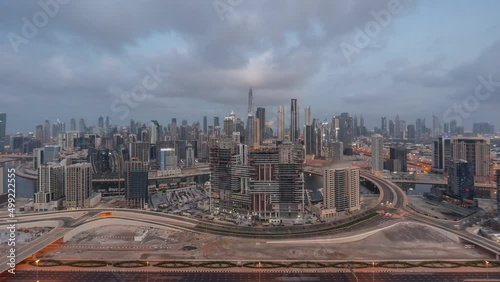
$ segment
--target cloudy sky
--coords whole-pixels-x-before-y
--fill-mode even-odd
[[[426,117],[431,127],[433,113],[442,120],[457,119],[470,128],[474,121],[488,121],[500,128],[500,1],[492,0],[473,1],[457,0],[430,1],[406,0],[285,1],[233,0],[198,1],[176,0],[64,0],[16,1],[0,0],[0,111],[8,114],[8,133],[33,131],[36,124],[48,119],[52,122],[58,118],[69,123],[70,118],[85,118],[87,125],[96,125],[98,115],[109,116],[114,124],[127,125],[130,118],[146,122],[154,118],[164,125],[173,117],[194,121],[226,115],[233,109],[239,117],[246,117],[248,88],[254,88],[255,106],[265,106],[268,120],[276,120],[278,106],[285,105],[289,117],[290,98],[298,98],[303,120],[303,107],[310,104],[313,117],[324,119],[347,111],[353,115],[363,113],[368,127],[380,126],[380,116],[394,117],[398,114],[410,124],[418,117]]]

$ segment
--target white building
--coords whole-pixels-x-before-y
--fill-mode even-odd
[[[353,167],[341,167],[337,168],[324,169],[323,207],[321,214],[322,218],[335,216],[341,212],[350,212],[360,210],[360,194],[359,189],[360,185],[359,180],[360,176],[360,172],[359,168]]]

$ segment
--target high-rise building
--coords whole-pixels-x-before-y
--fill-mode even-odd
[[[452,156],[454,160],[465,160],[470,163],[474,163],[474,177],[475,181],[482,183],[489,183],[490,179],[490,139],[481,137],[456,137],[452,139]]]
[[[398,139],[402,139],[402,134],[401,121],[399,115],[396,115],[395,121],[394,124],[394,138]]]
[[[224,133],[226,137],[232,137],[234,131],[235,133],[236,131],[236,117],[234,111],[230,111],[232,112],[227,116],[224,119]]]
[[[323,205],[321,213],[323,218],[334,216],[341,212],[350,212],[360,210],[360,184],[359,180],[360,176],[360,172],[359,168],[351,167],[343,167],[341,168],[330,168],[324,170],[323,197]]]
[[[286,122],[285,108],[284,106],[280,106],[278,111],[277,122],[277,136],[278,140],[285,140],[285,120]]]
[[[110,128],[110,120],[109,116],[106,116],[105,121],[105,126],[106,128]]]
[[[389,120],[389,137],[391,138],[395,138],[395,125],[393,121],[391,120]]]
[[[247,124],[245,140],[246,141],[245,143],[249,146],[253,146],[254,144],[254,136],[255,132],[254,127],[254,119],[253,114],[249,113],[248,116],[247,120]]]
[[[227,213],[253,214],[263,218],[271,218],[280,217],[295,218],[303,211],[304,203],[304,187],[303,168],[304,156],[302,146],[290,144],[282,144],[278,146],[247,150],[246,146],[242,144],[237,144],[228,138],[210,146],[210,163],[211,173],[212,201],[216,212]]]
[[[442,133],[442,129],[440,121],[438,117],[437,116],[433,115],[433,137],[435,138],[439,137]]]
[[[494,125],[493,125],[489,123],[483,122],[481,123],[474,123],[473,126],[473,133],[476,134],[494,134]]]
[[[317,153],[315,152],[316,138],[315,125],[306,125],[305,127],[304,136],[304,140],[306,152],[306,155],[311,155]]]
[[[474,164],[466,161],[467,160],[457,159],[459,160],[454,160],[449,163],[448,172],[448,192],[452,195],[460,199],[465,199],[472,200],[474,197]]]
[[[219,118],[220,117],[214,117],[214,129],[216,127],[220,127]]]
[[[43,125],[39,124],[38,123],[35,127],[35,138],[36,140],[40,140],[42,143],[44,140],[44,132]]]
[[[129,152],[130,158],[136,158],[140,161],[146,163],[150,162],[149,161],[150,149],[150,143],[148,142],[136,142],[132,143],[129,143]],[[174,153],[175,155],[175,150]]]
[[[156,144],[160,139],[160,126],[157,120],[151,120],[151,124],[150,139],[150,143],[152,144]]]
[[[346,155],[352,155],[352,145],[353,131],[352,133],[353,127],[353,121],[352,117],[350,117],[348,113],[340,113],[342,114],[338,117],[339,119],[339,128],[338,141],[342,142],[343,143],[344,153]]]
[[[41,161],[44,163],[55,162],[59,162],[59,154],[61,151],[61,146],[57,145],[45,145],[44,148],[43,160]]]
[[[98,119],[98,127],[100,128],[104,128],[104,119],[101,115]]]
[[[203,121],[203,131],[206,135],[208,132],[208,123],[207,116],[204,116]]]
[[[365,127],[365,121],[364,116],[362,113],[360,116],[360,127]]]
[[[148,203],[148,165],[137,159],[132,159],[125,162],[126,173],[125,178],[125,197],[127,204],[128,208],[145,208]]]
[[[410,140],[415,140],[416,138],[416,132],[415,125],[411,124],[407,126],[407,139]]]
[[[452,150],[451,139],[441,136],[433,141],[433,161],[432,170],[436,172],[440,172],[442,173],[447,171],[446,168],[449,162],[452,158]]]
[[[76,120],[75,118],[71,118],[70,123],[70,131],[75,131],[77,130],[76,125]]]
[[[65,166],[60,164],[52,163],[48,164],[44,164],[38,167],[37,190],[34,196],[35,210],[59,209],[62,205],[56,204],[55,206],[50,204],[51,202],[60,200],[64,197],[65,181]]]
[[[343,160],[343,153],[344,149],[343,147],[343,143],[341,142],[335,141],[337,142],[329,142],[328,145],[328,157],[331,159],[332,163],[337,164],[342,162]]]
[[[261,141],[261,143],[266,139],[265,128],[265,108],[261,107],[258,107],[256,111],[256,119],[260,120],[259,121],[260,143]]]
[[[299,139],[300,134],[299,123],[299,109],[297,99],[291,99],[291,113],[290,134],[290,141],[294,143],[296,143]]]
[[[308,104],[308,106],[306,106],[305,111],[305,121],[304,125],[310,125],[311,123],[311,108]]]
[[[261,141],[261,137],[260,132],[261,132],[260,127],[260,121],[258,118],[254,118],[253,125],[253,145],[254,147],[258,147],[260,145]]]
[[[387,119],[386,116],[383,116],[381,119],[381,128],[382,134],[383,136],[387,136],[389,132],[388,129]]]
[[[195,159],[193,145],[189,142],[187,143],[186,154],[186,167],[193,167],[195,164]],[[235,131],[234,133],[236,133]]]
[[[248,95],[248,114],[252,114],[252,116],[254,112],[254,108],[253,95],[252,88],[250,88]]]
[[[176,118],[172,118],[171,120],[170,131],[171,140],[177,140],[178,135],[177,131],[177,127]]]
[[[382,171],[383,173],[384,165],[384,137],[381,135],[376,134],[372,136],[371,142],[371,152],[372,168],[372,172],[375,174],[379,174],[379,176]]]
[[[66,208],[91,208],[90,202],[89,200],[92,195],[92,165],[89,163],[77,163],[66,167],[66,188],[65,192],[66,202]]]
[[[389,158],[387,167],[389,171],[394,172],[407,172],[407,152],[406,148],[399,146],[395,147],[391,147],[390,150],[390,158]]]
[[[160,170],[174,169],[177,168],[178,161],[177,160],[177,156],[174,148],[161,148],[160,151]]]
[[[50,127],[50,123],[47,119],[44,124],[44,135],[43,133],[44,138],[43,143],[49,143],[50,141],[51,134]]]

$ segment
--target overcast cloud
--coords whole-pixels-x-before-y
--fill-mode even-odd
[[[496,13],[500,8],[499,1],[466,1],[448,0],[437,3],[430,1],[400,0],[401,13],[391,15],[391,20],[362,48],[347,60],[340,46],[342,42],[354,45],[357,28],[364,31],[367,23],[375,20],[373,13],[389,9],[390,0],[370,1],[357,0],[335,1],[274,1],[244,0],[220,17],[212,1],[94,0],[61,0],[56,14],[29,39],[13,48],[12,35],[23,36],[23,17],[33,23],[33,15],[43,10],[37,1],[0,1],[0,112],[8,113],[8,133],[33,131],[35,124],[58,118],[69,123],[70,118],[85,118],[88,126],[96,124],[98,116],[110,116],[113,123],[126,126],[130,118],[146,122],[154,118],[164,125],[172,118],[202,121],[203,115],[224,117],[233,109],[239,117],[246,117],[248,88],[253,87],[255,106],[266,106],[268,119],[275,119],[278,106],[285,105],[288,111],[291,98],[298,98],[301,109],[310,104],[313,116],[324,120],[347,110],[351,115],[364,113],[368,127],[379,126],[381,116],[394,117],[398,114],[410,124],[418,117],[431,118],[433,113],[438,115],[473,93],[480,76],[492,75],[494,81],[500,81],[500,18]],[[111,109],[112,103],[125,91],[129,91],[139,84],[148,73],[146,67],[157,67],[169,75],[122,120],[119,113]],[[467,128],[475,121],[488,121],[500,128],[500,88],[464,121]],[[43,4],[57,0],[41,0]]]

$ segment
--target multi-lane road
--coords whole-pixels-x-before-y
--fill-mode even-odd
[[[159,281],[166,282],[173,281],[177,282],[182,281],[188,281],[192,282],[203,281],[245,282],[270,281],[276,282],[283,281],[318,281],[333,282],[338,281],[361,282],[375,281],[380,282],[431,282],[435,281],[448,282],[500,281],[500,272],[491,272],[487,274],[484,272],[437,272],[433,273],[425,272],[386,272],[382,273],[378,272],[373,273],[367,272],[355,272],[354,275],[348,271],[344,272],[328,272],[310,273],[306,272],[302,273],[292,272],[261,272],[257,271],[251,272],[225,272],[221,271],[203,272],[194,270],[185,272],[150,272],[116,271],[112,272],[90,271],[38,271],[38,281],[54,282],[59,281],[99,282],[104,281],[108,282],[137,281]],[[0,281],[19,282],[37,281],[37,275],[36,271],[18,271],[15,275],[7,274],[0,275]]]

